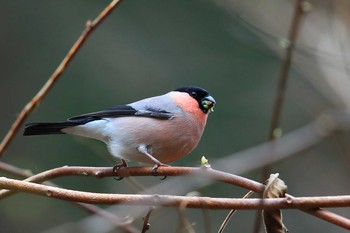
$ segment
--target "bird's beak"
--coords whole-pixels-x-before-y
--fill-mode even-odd
[[[213,112],[214,110],[213,111],[214,106],[216,103],[215,99],[211,96],[207,96],[203,98],[201,102],[204,109],[206,109],[207,112]]]

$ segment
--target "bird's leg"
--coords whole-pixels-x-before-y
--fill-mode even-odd
[[[167,166],[167,165],[161,162],[149,153],[150,147],[152,146],[148,145],[140,145],[137,149],[139,152],[145,155],[155,163],[155,164],[152,168],[152,175],[157,176],[157,170],[159,166]]]
[[[121,169],[119,168],[127,167],[127,162],[123,159],[121,159],[121,164],[116,164],[113,168],[113,172],[117,174],[117,170]],[[114,178],[117,180],[121,180],[125,177],[117,177],[119,178]]]

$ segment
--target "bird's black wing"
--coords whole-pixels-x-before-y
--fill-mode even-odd
[[[132,107],[128,105],[124,105],[120,106],[117,106],[106,110],[90,113],[69,118],[68,120],[63,122],[33,123],[27,124],[25,127],[24,136],[33,135],[56,134],[65,134],[62,130],[68,127],[72,127],[86,124],[87,123],[104,118],[110,118],[130,116],[147,117],[155,118],[165,120],[173,118],[173,114],[164,110],[151,108],[145,108],[141,110],[137,110]]]
[[[86,119],[89,121],[104,118],[111,118],[127,116],[133,116],[148,117],[162,119],[171,119],[173,116],[173,114],[169,112],[159,109],[149,108],[145,107],[147,108],[141,110],[137,110],[132,107],[128,105],[123,105],[119,106],[116,106],[109,109],[104,110],[96,112],[85,114],[69,118],[68,121],[80,121]]]

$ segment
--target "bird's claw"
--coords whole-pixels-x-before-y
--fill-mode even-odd
[[[117,171],[122,168],[125,167],[127,167],[127,165],[126,161],[122,159],[121,162],[121,164],[117,164],[113,167],[113,171],[116,175],[118,173]],[[119,181],[123,179],[124,177],[118,176],[117,178],[113,178],[118,181]]]
[[[154,176],[158,176],[157,171],[160,166],[169,166],[167,165],[162,163],[160,164],[156,164],[152,167],[151,174]],[[166,176],[165,176],[160,179],[163,180],[164,180],[168,177]]]

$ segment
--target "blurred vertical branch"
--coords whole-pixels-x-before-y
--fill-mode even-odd
[[[276,93],[273,109],[270,128],[268,137],[270,141],[278,138],[276,131],[280,126],[281,115],[287,84],[290,69],[292,61],[293,53],[298,34],[301,24],[304,13],[302,5],[302,0],[296,0],[293,19],[292,21],[288,38],[283,44],[285,50],[285,54],[281,66],[280,74],[279,76]]]
[[[150,207],[150,208],[146,215],[143,217],[144,221],[143,227],[141,233],[144,233],[149,230],[151,224],[149,222],[150,217],[152,213],[155,209],[155,207]]]
[[[303,1],[301,0],[295,0],[294,13],[289,32],[288,38],[281,45],[285,49],[285,53],[284,57],[282,61],[280,73],[278,81],[275,99],[272,112],[271,123],[268,136],[268,140],[271,141],[276,139],[281,136],[279,131],[280,126],[281,116],[284,99],[287,86],[290,68],[292,63],[293,53],[300,28],[303,16],[304,16]],[[254,232],[256,233],[260,230],[262,216],[261,214],[261,210],[257,210],[253,233]],[[270,172],[269,164],[262,168],[262,180],[266,180]]]
[[[118,4],[122,0],[112,0],[102,12],[92,21],[87,21],[85,29],[64,58],[60,64],[51,76],[44,85],[34,97],[26,104],[13,124],[2,141],[0,145],[0,157],[2,156],[20,127],[32,111],[41,101],[51,89],[61,76],[65,70],[84,43],[89,36],[106,18]]]

